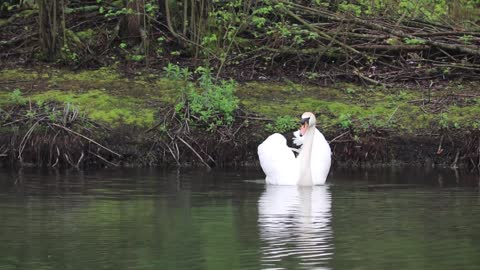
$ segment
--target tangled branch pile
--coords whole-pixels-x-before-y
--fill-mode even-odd
[[[289,0],[245,1],[163,1],[141,0],[128,1],[124,4],[117,1],[42,0],[31,6],[25,5],[5,14],[6,19],[0,22],[1,31],[0,38],[1,59],[27,62],[38,59],[53,61],[76,66],[106,65],[116,61],[125,61],[132,64],[161,65],[174,59],[195,65],[207,63],[217,70],[217,76],[233,76],[239,79],[255,79],[277,75],[291,75],[321,82],[340,78],[378,84],[398,83],[415,80],[429,80],[457,77],[476,79],[480,72],[480,27],[478,23],[480,4],[478,0],[432,1],[379,0],[343,1],[293,1]]]
[[[480,69],[480,32],[459,29],[452,25],[442,25],[417,19],[406,19],[404,15],[399,18],[378,17],[374,18],[362,18],[347,14],[340,14],[284,1],[277,1],[285,5],[284,12],[293,20],[314,33],[318,34],[318,38],[307,48],[292,49],[292,44],[283,45],[276,50],[280,52],[294,54],[300,58],[309,56],[333,58],[340,63],[324,76],[333,77],[339,76],[356,77],[371,83],[394,82],[418,79],[431,79],[454,75],[468,77],[476,77]]]

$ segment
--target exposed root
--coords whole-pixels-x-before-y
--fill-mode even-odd
[[[55,167],[62,165],[79,168],[87,164],[95,164],[93,157],[98,158],[99,154],[93,154],[93,152],[106,151],[118,157],[122,157],[119,153],[97,142],[90,136],[97,136],[103,133],[103,129],[98,129],[91,121],[81,117],[79,111],[75,108],[68,104],[64,106],[54,103],[49,103],[41,105],[34,105],[30,103],[26,105],[19,105],[13,106],[2,115],[0,119],[0,125],[3,121],[3,126],[8,126],[19,131],[9,134],[9,137],[2,136],[0,139],[0,157],[9,158],[13,162],[17,161],[21,164],[31,164]],[[90,135],[87,136],[76,131],[74,129],[90,130]],[[102,161],[108,161],[104,157]],[[108,162],[110,165],[115,163]]]

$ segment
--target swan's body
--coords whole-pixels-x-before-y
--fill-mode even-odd
[[[331,164],[331,151],[328,143],[321,132],[315,126],[316,121],[315,116],[311,113],[304,113],[302,116],[302,127],[300,131],[295,133],[296,137],[294,141],[297,144],[303,144],[297,157],[287,145],[286,139],[283,135],[276,133],[269,136],[258,148],[258,153],[261,166],[266,176],[266,183],[277,185],[299,185],[304,186],[321,185],[325,183]],[[300,132],[303,136],[301,137],[297,136]]]

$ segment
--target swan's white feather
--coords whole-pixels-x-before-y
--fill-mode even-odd
[[[303,138],[300,134],[300,130],[298,130],[293,133],[294,136],[293,141],[293,143],[298,146],[299,146],[303,145],[304,137]]]
[[[321,185],[325,184],[330,168],[331,164],[331,150],[329,145],[322,133],[317,129],[315,129],[315,132],[312,149],[311,164],[310,169],[311,167],[311,172],[313,185]]]
[[[269,136],[263,143],[258,146],[258,154],[261,166],[266,176],[266,184],[283,185],[296,185],[299,177],[299,170],[298,161],[291,149],[287,146],[287,142],[284,136],[278,133],[276,133]]]

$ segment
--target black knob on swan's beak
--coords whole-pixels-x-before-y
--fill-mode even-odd
[[[304,125],[304,124],[309,122],[310,118],[310,117],[306,118],[302,118],[300,123],[302,124],[300,125]]]

